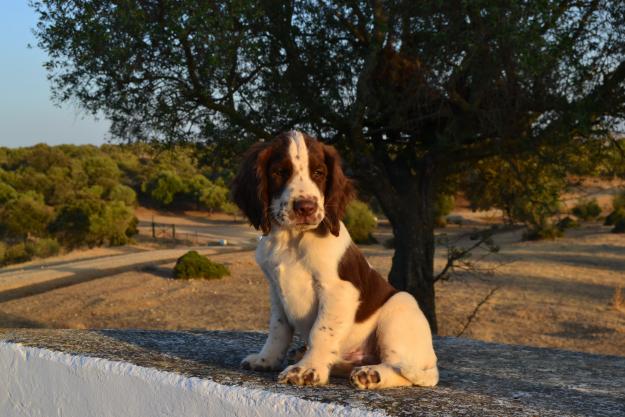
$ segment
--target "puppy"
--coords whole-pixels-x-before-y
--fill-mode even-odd
[[[269,335],[261,351],[246,357],[242,362],[243,368],[264,371],[282,370],[278,382],[299,385],[327,385],[330,374],[348,376],[353,385],[362,389],[376,389],[414,385],[433,386],[438,382],[437,359],[433,349],[431,332],[427,321],[414,298],[406,292],[398,292],[372,268],[354,243],[341,220],[346,206],[354,194],[352,184],[345,176],[336,150],[299,131],[290,131],[279,135],[271,141],[255,144],[246,155],[233,184],[233,199],[254,226],[265,234],[256,249],[256,260],[270,284],[271,310]],[[283,369],[284,360],[295,331],[308,344],[299,362]]]

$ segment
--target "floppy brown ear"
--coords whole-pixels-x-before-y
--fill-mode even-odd
[[[333,235],[338,236],[340,228],[340,220],[343,218],[347,204],[354,198],[355,191],[351,181],[345,176],[341,167],[341,159],[336,149],[332,146],[323,144],[325,163],[328,169],[328,173],[327,182],[324,200],[324,205],[326,216],[326,223],[329,225],[330,231]]]
[[[232,198],[235,203],[242,211],[256,229],[261,229],[264,234],[270,233],[271,225],[269,207],[269,186],[267,176],[267,165],[271,150],[270,145],[264,142],[260,142],[253,145],[247,152],[244,157],[238,172],[232,184]]]

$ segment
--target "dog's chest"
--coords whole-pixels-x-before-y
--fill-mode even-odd
[[[288,250],[274,250],[266,260],[265,265],[279,297],[286,315],[290,322],[300,334],[304,335],[308,333],[313,324],[317,314],[318,298],[312,274],[297,255],[296,251]]]

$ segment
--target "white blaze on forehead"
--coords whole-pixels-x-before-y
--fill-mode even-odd
[[[293,175],[289,187],[294,197],[303,196],[316,197],[322,202],[322,197],[318,187],[311,179],[309,169],[309,157],[308,150],[304,136],[301,132],[295,130],[288,132],[291,140],[289,147],[289,154],[293,167]]]
[[[306,175],[308,170],[308,151],[304,137],[300,131],[290,131],[289,134],[291,141],[289,149],[289,152],[294,169],[294,174],[297,178]]]

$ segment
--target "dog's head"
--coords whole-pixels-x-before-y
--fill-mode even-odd
[[[327,227],[332,234],[339,236],[339,223],[344,213],[346,205],[353,196],[353,187],[342,171],[340,157],[333,147],[322,143],[304,133],[297,131],[290,131],[279,135],[270,142],[261,142],[252,146],[245,156],[239,171],[233,183],[233,199],[255,228],[261,229],[265,235],[271,230],[272,225],[303,231]]]

